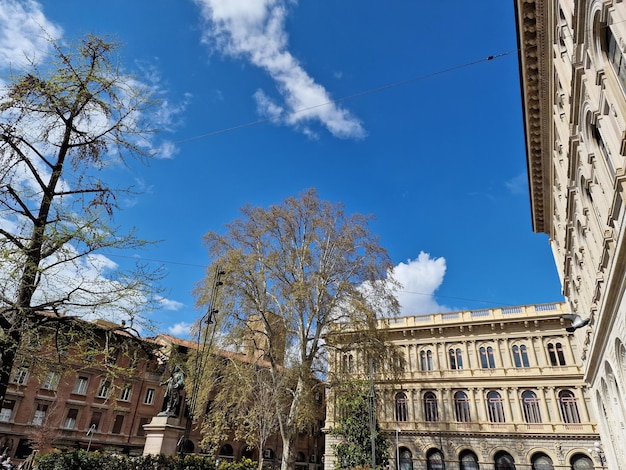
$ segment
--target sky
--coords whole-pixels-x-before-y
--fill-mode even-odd
[[[136,257],[165,268],[163,308],[150,314],[162,332],[185,337],[189,326],[204,313],[196,307],[193,289],[203,278],[211,261],[201,239],[207,231],[224,231],[224,225],[239,216],[239,208],[247,204],[266,207],[315,187],[322,199],[343,203],[347,213],[373,214],[371,228],[394,261],[396,278],[405,286],[399,296],[403,315],[409,315],[562,301],[561,288],[546,234],[533,234],[529,203],[513,2],[497,0],[430,2],[422,0],[393,0],[389,2],[366,0],[111,0],[104,2],[77,0],[0,0],[0,73],[5,79],[9,70],[19,70],[25,56],[43,57],[48,49],[44,35],[64,43],[91,33],[120,40],[122,66],[151,83],[162,101],[158,111],[163,124],[157,157],[147,164],[111,170],[108,179],[131,182],[140,193],[125,201],[115,220],[121,228],[136,227],[138,236],[159,242],[139,252],[103,253],[109,262],[121,265]]]

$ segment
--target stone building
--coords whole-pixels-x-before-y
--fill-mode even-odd
[[[533,229],[548,235],[565,297],[571,310],[590,322],[576,332],[583,369],[583,378],[590,388],[591,404],[597,417],[602,444],[596,455],[605,459],[609,468],[624,468],[626,457],[624,442],[626,423],[626,266],[625,220],[626,90],[626,3],[620,0],[516,0],[516,7],[521,83]]]
[[[391,468],[445,470],[564,469],[594,469],[589,449],[598,438],[596,425],[589,412],[589,399],[583,379],[581,352],[573,335],[565,330],[568,324],[560,316],[569,310],[565,304],[545,304],[495,309],[455,312],[380,320],[379,325],[404,359],[400,376],[390,381],[374,373],[374,386],[378,402],[377,418],[380,428],[388,437],[391,447]],[[338,353],[331,361],[330,373],[367,378],[365,360],[359,352]],[[331,387],[327,402],[326,432],[333,427],[339,417]],[[338,442],[337,438],[326,435],[325,468],[331,470],[335,464],[333,445]],[[332,337],[328,340],[340,346]]]

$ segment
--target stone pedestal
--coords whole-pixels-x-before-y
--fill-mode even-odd
[[[146,438],[143,453],[143,455],[154,454],[175,455],[177,451],[177,445],[184,433],[184,427],[179,426],[180,421],[178,418],[170,416],[155,416],[150,423],[143,426],[146,433]]]

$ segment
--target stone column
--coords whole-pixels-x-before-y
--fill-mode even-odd
[[[144,425],[144,429],[146,433],[146,438],[144,446],[143,455],[153,454],[176,455],[177,449],[177,444],[184,432],[184,427],[180,426],[180,419],[172,416],[154,416],[149,424]]]

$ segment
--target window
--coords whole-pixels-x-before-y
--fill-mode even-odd
[[[349,354],[344,354],[342,360],[342,364],[343,372],[346,373],[353,373],[354,371],[354,359],[353,355]]]
[[[404,422],[408,421],[408,403],[407,398],[405,394],[401,392],[396,394],[395,401],[395,415],[396,421]]]
[[[19,385],[24,385],[27,383],[29,375],[29,368],[25,366],[22,366],[17,369],[15,373],[12,382]]]
[[[64,426],[63,427],[67,429],[75,429],[78,413],[78,409],[69,409],[64,422]]]
[[[548,351],[550,363],[553,366],[565,366],[566,364],[563,349],[561,343],[548,343]]]
[[[8,422],[12,419],[13,411],[15,407],[15,400],[11,400],[5,399],[0,410],[0,422]]]
[[[522,392],[522,402],[524,417],[526,423],[534,424],[542,422],[541,417],[538,399],[535,393],[529,390],[525,390],[527,391]]]
[[[506,452],[502,451],[496,454],[494,460],[495,466],[495,470],[515,470],[515,466],[513,457]]]
[[[146,404],[150,405],[154,403],[155,389],[149,388],[146,391],[145,399],[144,400],[144,404]]]
[[[132,387],[130,384],[126,384],[122,389],[121,391],[120,398],[121,401],[130,401],[131,396],[132,392]]]
[[[144,418],[140,418],[136,434],[137,436],[142,437],[146,435],[146,432],[143,426],[149,423],[150,422],[150,418],[142,417]]]
[[[581,422],[577,406],[577,402],[575,396],[570,390],[564,390],[558,393],[559,404],[562,420],[565,423],[576,424]]]
[[[122,427],[124,420],[124,415],[118,414],[115,418],[112,429],[111,433],[114,434],[120,434],[122,429]]]
[[[100,386],[98,390],[98,392],[96,396],[99,398],[106,398],[108,397],[111,390],[111,383],[110,381],[105,379],[101,381]]]
[[[571,470],[593,470],[595,467],[593,463],[589,457],[585,455],[581,454],[575,454],[571,459]]]
[[[45,379],[42,384],[41,388],[47,390],[56,391],[60,380],[60,373],[56,371],[51,371],[47,373],[47,374]]]
[[[525,345],[518,346],[514,345],[512,349],[513,356],[515,368],[519,368],[523,367],[525,368],[529,367],[529,362],[528,358],[527,349]]]
[[[424,407],[424,416],[426,421],[434,422],[439,420],[438,413],[438,404],[436,396],[433,392],[426,392],[423,399]]]
[[[460,456],[460,462],[459,468],[462,470],[478,470],[479,468],[477,456],[473,452],[469,451],[464,451]]]
[[[495,368],[495,361],[493,352],[493,348],[491,346],[487,347],[482,347],[479,349],[480,355],[481,368],[486,369],[488,368],[491,369]]]
[[[76,381],[73,389],[72,393],[76,394],[85,395],[87,391],[88,381],[88,377],[83,376],[79,376]]]
[[[408,448],[402,447],[399,452],[400,461],[399,462],[399,470],[412,470],[413,466],[412,458],[412,454]]]
[[[100,425],[100,422],[102,417],[102,413],[98,411],[94,411],[92,414],[89,426],[89,429],[98,430]]]
[[[470,409],[470,405],[468,397],[465,392],[460,391],[455,393],[454,398],[455,411],[455,415],[456,421],[461,422],[471,422]]]
[[[494,391],[490,391],[487,395],[487,405],[488,411],[489,421],[493,423],[504,423],[505,419],[503,405],[501,396],[498,392]]]
[[[456,349],[450,349],[449,352],[450,369],[455,370],[463,370],[462,352],[460,348]]]
[[[427,470],[445,470],[445,466],[444,462],[443,455],[439,449],[430,449],[427,454]]]
[[[532,470],[554,470],[553,462],[548,455],[542,453],[534,454],[531,459],[532,465]]]
[[[614,36],[610,27],[606,27],[606,40],[608,47],[608,58],[618,79],[618,80],[624,91],[626,91],[626,61],[621,51],[618,43]]]
[[[40,426],[43,425],[48,409],[48,404],[42,403],[38,403],[32,419],[32,424],[36,426]]]
[[[432,351],[430,350],[422,350],[420,353],[420,369],[423,371],[432,371],[433,369],[433,358]]]

